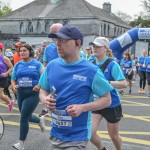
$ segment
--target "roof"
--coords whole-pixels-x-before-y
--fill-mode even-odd
[[[109,13],[102,9],[94,6],[88,3],[87,1],[83,0],[60,0],[56,3],[52,3],[52,1],[50,0],[36,0],[14,11],[3,17],[3,18],[8,19],[32,19],[40,18],[43,19],[61,19],[80,18],[94,18],[110,22],[126,27],[130,27],[129,25],[113,14],[111,13]]]

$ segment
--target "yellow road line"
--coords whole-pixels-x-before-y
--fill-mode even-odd
[[[145,140],[130,138],[125,137],[121,136],[121,137],[124,142],[135,143],[135,144],[148,145],[149,147],[150,143],[150,142],[146,140]],[[149,131],[147,134],[147,132],[143,133],[145,132],[125,132],[127,131],[122,132],[124,131],[120,132],[120,134],[131,134],[129,135],[135,134],[140,135],[138,134],[143,135],[150,135]],[[110,138],[107,134],[107,131],[97,131],[97,132],[101,137],[102,138],[106,139],[110,139]],[[20,124],[18,122],[4,121],[4,123],[8,125],[19,126]],[[30,128],[40,129],[39,128],[39,126],[34,124],[30,124]],[[46,125],[46,129],[48,132],[51,128],[47,126]],[[106,133],[106,134],[102,134],[105,133]]]
[[[136,102],[125,100],[121,100],[124,102],[131,103],[129,104],[134,104],[142,106],[150,106],[150,104],[148,104]]]
[[[128,138],[121,136],[123,142],[127,142],[137,144],[145,145],[149,146],[150,145],[150,141],[138,139],[130,138]],[[101,138],[110,139],[110,137],[109,136],[104,134],[101,134],[97,133],[99,134]]]
[[[16,126],[20,126],[20,123],[19,122],[15,122],[9,121],[4,120],[4,124],[9,125]],[[29,124],[30,127],[33,128],[39,129],[39,126],[34,124]],[[50,127],[46,126],[45,130],[46,128],[46,130],[50,130]]]
[[[124,114],[122,115],[126,118],[131,118],[144,121],[146,122],[150,122],[150,120],[148,119],[146,119],[140,116],[134,116],[126,114]]]

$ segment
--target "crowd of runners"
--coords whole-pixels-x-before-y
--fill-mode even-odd
[[[13,145],[14,148],[18,150],[23,150],[25,147],[27,137],[29,129],[29,122],[33,122],[38,124],[43,133],[45,129],[45,124],[44,117],[51,111],[52,122],[51,123],[50,141],[52,146],[52,150],[81,150],[86,149],[87,144],[90,140],[99,150],[107,150],[107,148],[102,145],[100,137],[96,132],[98,130],[100,123],[103,118],[107,121],[107,127],[108,133],[116,149],[117,150],[122,150],[122,141],[119,132],[120,123],[122,116],[122,109],[121,105],[120,94],[124,94],[124,88],[129,88],[129,94],[132,94],[132,86],[133,78],[139,79],[139,91],[136,93],[145,94],[146,85],[148,90],[147,96],[150,97],[150,57],[148,57],[146,50],[142,51],[141,57],[138,58],[126,51],[124,52],[122,60],[117,60],[112,52],[109,48],[109,40],[105,37],[98,37],[89,43],[85,51],[82,50],[83,40],[83,36],[81,32],[77,27],[68,25],[63,26],[61,23],[55,23],[50,28],[50,34],[47,36],[52,39],[53,42],[43,41],[40,48],[34,48],[28,43],[18,41],[13,45],[13,49],[5,49],[3,43],[0,43],[0,99],[7,103],[9,111],[12,111],[15,102],[17,103],[20,113],[20,133],[18,142]],[[38,117],[32,114],[39,103],[40,99],[43,105]],[[14,96],[12,99],[12,92]]]

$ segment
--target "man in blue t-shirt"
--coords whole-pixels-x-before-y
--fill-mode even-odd
[[[51,111],[52,121],[52,127],[50,133],[50,138],[52,146],[51,149],[65,149],[70,150],[77,149],[86,149],[86,146],[91,136],[92,123],[91,112],[92,111],[105,108],[111,104],[110,95],[110,91],[114,89],[108,82],[105,78],[101,70],[96,66],[84,59],[79,56],[79,51],[83,43],[83,36],[80,30],[74,26],[66,25],[53,35],[55,35],[58,52],[60,57],[50,62],[47,66],[40,79],[39,84],[41,87],[40,94],[40,98],[47,108]],[[99,97],[96,101],[93,101],[93,93]]]
[[[55,41],[54,41],[48,45],[45,49],[43,59],[44,64],[43,62],[44,67],[48,66],[47,65],[50,61],[59,57],[58,55],[57,48]],[[57,23],[53,24],[50,28],[50,35],[57,32],[58,31],[63,27],[63,25],[59,23]],[[49,35],[48,36],[49,38]]]
[[[44,67],[46,67],[48,63],[54,59],[58,58],[59,56],[58,57],[57,47],[54,39],[51,39],[54,41],[51,43],[45,48],[43,58],[43,63]],[[57,32],[58,31],[63,27],[63,25],[59,23],[57,23],[53,24],[50,28],[50,35]],[[38,115],[40,116],[46,116],[48,114],[48,110],[43,106],[43,110],[42,110],[41,114]],[[49,35],[48,36],[49,38]]]

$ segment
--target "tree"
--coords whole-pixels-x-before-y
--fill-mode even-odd
[[[12,10],[9,6],[5,4],[1,1],[0,2],[0,17],[5,15],[11,12]]]
[[[128,23],[129,23],[132,18],[131,16],[123,12],[119,11],[118,10],[115,14],[116,16],[120,18],[124,21]]]
[[[150,12],[150,0],[144,0],[143,2],[142,0],[144,10],[147,12]]]
[[[140,15],[138,18],[133,21],[130,22],[130,25],[133,27],[148,28],[150,28],[150,20],[149,19],[147,20],[143,19]]]

